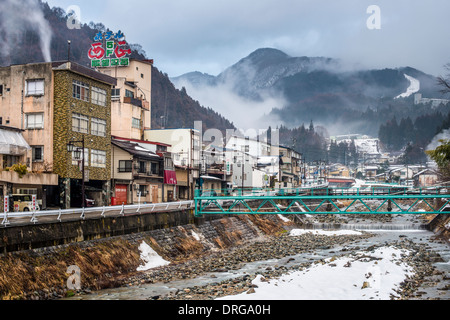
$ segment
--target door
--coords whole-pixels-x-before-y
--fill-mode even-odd
[[[158,203],[158,186],[154,185],[151,185],[150,188],[150,195],[152,203]]]

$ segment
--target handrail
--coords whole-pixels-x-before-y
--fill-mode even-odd
[[[37,223],[40,217],[55,217],[55,221],[61,222],[61,217],[65,215],[79,215],[79,220],[85,220],[90,215],[96,213],[100,213],[102,218],[107,213],[117,213],[118,215],[133,214],[141,214],[150,209],[149,213],[156,212],[166,211],[173,207],[171,210],[179,209],[183,207],[192,208],[195,201],[189,200],[187,201],[171,202],[165,203],[143,204],[124,205],[83,208],[64,209],[30,212],[14,212],[6,213],[4,212],[0,213],[0,218],[4,218],[0,224],[2,226],[9,226],[11,223],[10,219],[17,218],[30,218],[30,223]]]

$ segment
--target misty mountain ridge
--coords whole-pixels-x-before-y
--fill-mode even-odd
[[[414,93],[420,93],[427,98],[442,98],[435,77],[411,67],[376,69],[354,69],[347,67],[341,60],[325,57],[292,57],[280,50],[271,48],[263,48],[255,51],[228,68],[217,76],[196,72],[189,73],[171,79],[177,88],[185,87],[189,93],[193,93],[194,98],[202,102],[201,92],[211,90],[228,90],[245,100],[260,103],[269,97],[275,97],[279,102],[270,110],[263,110],[260,114],[267,124],[269,118],[276,123],[296,127],[311,120],[322,125],[336,124],[337,120],[344,123],[340,129],[352,130],[376,136],[380,125],[393,116],[410,116],[414,118],[429,111],[429,106],[414,106]],[[378,112],[385,112],[371,119],[364,118],[368,109]],[[215,109],[220,102],[209,101],[204,103]],[[420,82],[420,87],[414,90],[411,78],[416,84]]]

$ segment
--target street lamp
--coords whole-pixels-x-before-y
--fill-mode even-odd
[[[85,157],[84,159],[85,151],[85,145],[84,136],[83,136],[81,141],[75,141],[71,140],[67,145],[67,149],[68,153],[73,153],[75,159],[81,159],[82,161],[82,208],[85,208]],[[81,148],[77,147],[73,144],[81,142],[82,146]]]

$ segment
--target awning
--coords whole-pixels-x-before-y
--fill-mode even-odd
[[[177,185],[177,183],[176,172],[171,170],[165,170],[164,173],[164,184],[173,185]]]
[[[25,140],[20,132],[10,130],[0,129],[0,154],[17,156],[25,154],[31,148]]]
[[[222,181],[222,179],[216,177],[204,175],[199,178],[201,178],[205,180],[215,180]]]

